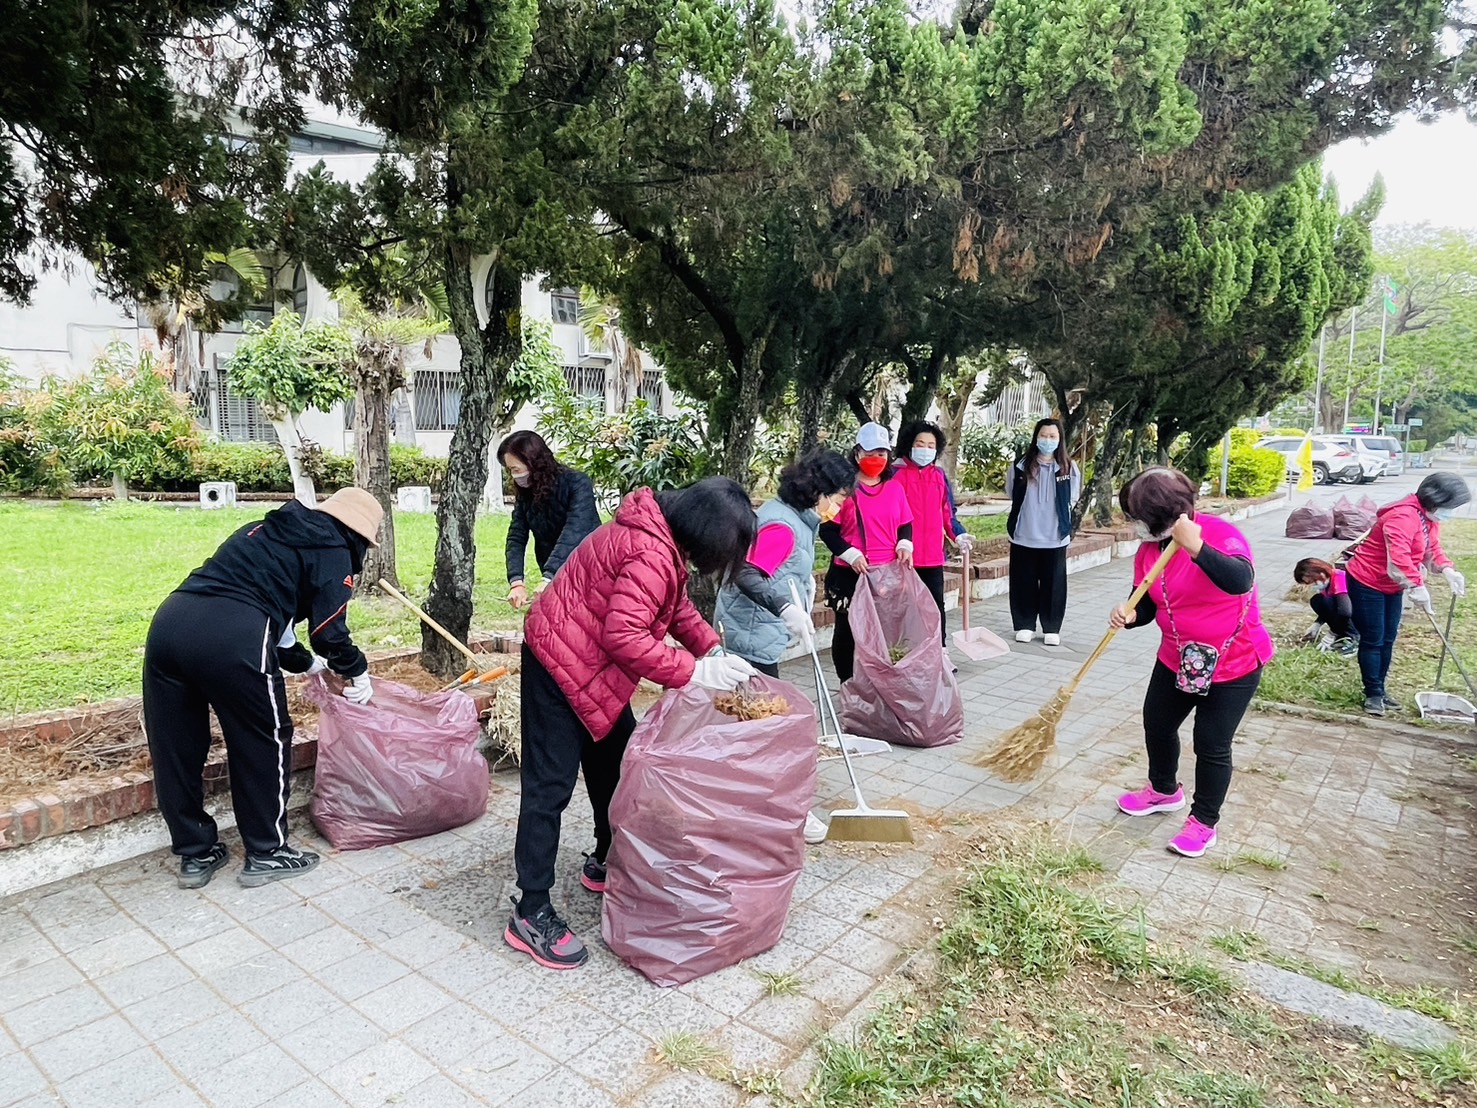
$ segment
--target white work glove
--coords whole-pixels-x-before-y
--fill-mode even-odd
[[[793,639],[807,646],[813,641],[814,633],[814,627],[810,616],[795,604],[791,603],[785,606],[780,615],[787,630]]]
[[[287,650],[292,648],[297,642],[294,626],[289,625],[279,640],[277,645],[279,650]]]
[[[904,539],[898,542],[895,549],[898,560],[905,569],[913,569],[914,544],[909,540]]]
[[[955,537],[956,545],[963,551],[967,551],[971,550],[975,544],[975,540],[972,534],[966,532]]]
[[[348,681],[343,690],[343,696],[350,701],[358,705],[363,705],[369,702],[373,694],[371,679],[367,672]]]
[[[311,663],[309,669],[305,672],[305,676],[312,676],[327,671],[328,665],[325,659],[313,653]]]
[[[1423,583],[1408,590],[1408,596],[1412,603],[1428,613],[1434,614],[1434,609],[1429,590]]]
[[[695,665],[691,682],[701,687],[718,691],[731,691],[758,674],[753,666],[742,658],[732,655],[709,655],[698,660]]]
[[[1447,566],[1440,571],[1447,582],[1453,595],[1457,597],[1464,597],[1466,585],[1464,575],[1453,566]]]

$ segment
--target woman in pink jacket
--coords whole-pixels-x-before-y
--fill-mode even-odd
[[[1465,593],[1465,579],[1440,547],[1440,523],[1472,498],[1464,479],[1446,471],[1427,475],[1414,494],[1379,509],[1374,527],[1357,545],[1346,570],[1353,625],[1359,636],[1358,656],[1367,713],[1378,717],[1400,705],[1386,694],[1386,680],[1401,619],[1404,593],[1408,590],[1412,601],[1430,613],[1433,605],[1426,582],[1426,567],[1438,567],[1457,597]]]
[[[890,432],[880,424],[868,423],[859,428],[852,458],[859,474],[853,495],[846,500],[835,519],[821,526],[818,533],[834,556],[825,580],[825,599],[836,615],[831,652],[836,672],[843,683],[854,674],[855,641],[849,623],[849,607],[860,575],[875,567],[897,561],[911,569],[913,554],[913,518],[906,494],[891,467]]]
[[[643,487],[628,495],[612,520],[582,542],[535,601],[526,623],[520,679],[522,740],[520,812],[514,847],[519,890],[504,940],[548,969],[575,969],[587,962],[587,950],[552,907],[549,892],[554,882],[562,816],[582,767],[594,815],[596,847],[585,859],[580,880],[590,891],[603,893],[611,834],[608,813],[626,746],[636,724],[630,703],[641,677],[668,688],[696,684],[717,690],[731,690],[756,673],[741,657],[719,653],[719,639],[687,597],[688,563],[700,574],[727,576],[741,566],[756,535],[756,518],[748,496],[735,481],[711,477],[685,489],[655,493]],[[682,647],[667,645],[669,635]]]
[[[1153,467],[1142,472],[1121,489],[1120,506],[1145,540],[1135,558],[1135,583],[1143,581],[1172,537],[1181,547],[1135,609],[1120,605],[1110,614],[1109,625],[1118,628],[1157,622],[1163,635],[1144,700],[1143,715],[1149,770],[1148,786],[1121,796],[1117,805],[1126,815],[1143,816],[1183,809],[1186,799],[1178,777],[1181,725],[1194,712],[1195,785],[1190,814],[1182,830],[1168,843],[1169,851],[1196,858],[1215,844],[1220,813],[1232,777],[1232,740],[1260,682],[1263,667],[1275,653],[1271,638],[1261,621],[1250,547],[1244,535],[1227,520],[1195,513],[1196,485],[1186,475],[1167,467]]]
[[[947,643],[944,586],[945,540],[963,549],[973,545],[973,539],[957,517],[952,487],[945,472],[935,463],[946,442],[945,436],[937,425],[928,421],[914,421],[900,429],[897,445],[896,479],[905,491],[913,519],[914,569],[932,595],[939,612],[941,627]]]

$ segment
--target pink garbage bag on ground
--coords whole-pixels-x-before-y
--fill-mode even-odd
[[[602,937],[612,951],[659,986],[681,984],[763,952],[780,941],[804,857],[803,826],[814,797],[818,738],[814,706],[796,686],[761,676],[748,683],[748,695],[783,696],[791,707],[788,715],[743,722],[714,708],[714,692],[693,686],[668,692],[639,724],[630,741],[610,809],[613,838],[602,910]]]
[[[362,706],[350,702],[318,675],[307,682],[306,696],[319,707],[319,743],[310,813],[315,825],[337,850],[358,850],[421,837],[466,824],[485,813],[489,790],[489,768],[476,747],[479,735],[477,705],[461,691],[425,694],[392,681],[376,680],[372,701]]]
[[[1334,512],[1329,509],[1316,506],[1312,504],[1306,504],[1292,510],[1289,514],[1285,528],[1285,537],[1291,538],[1320,540],[1333,538],[1335,526]]]
[[[1374,526],[1376,509],[1372,511],[1365,508],[1364,504],[1370,500],[1365,496],[1357,508],[1346,496],[1340,498],[1333,507],[1334,527],[1334,537],[1341,539],[1353,539],[1361,537]]]
[[[893,562],[861,575],[850,608],[850,622],[856,645],[854,676],[842,685],[840,696],[840,721],[846,733],[917,747],[932,747],[960,742],[964,731],[962,701],[952,666],[941,641],[939,614],[933,598],[916,573]],[[890,653],[892,647],[907,651],[895,664]]]

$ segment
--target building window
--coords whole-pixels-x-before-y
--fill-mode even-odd
[[[416,429],[420,431],[448,431],[454,429],[458,418],[461,400],[461,386],[458,372],[432,369],[421,369],[414,372],[414,409]]]
[[[605,366],[563,365],[563,370],[568,387],[576,396],[604,401],[606,393],[606,371]]]
[[[664,376],[660,370],[653,370],[647,369],[642,372],[638,390],[638,398],[644,400],[653,411],[660,412],[662,408]]]
[[[211,407],[215,415],[215,431],[221,441],[243,443],[255,442],[274,443],[278,441],[275,431],[255,399],[239,395],[230,388],[228,371],[221,367],[217,356],[215,373],[209,374],[207,388],[192,393],[192,398],[206,425],[210,424]]]
[[[308,301],[308,278],[305,266],[300,263],[295,267],[291,291],[291,300],[292,310],[302,319],[306,322]]]
[[[579,325],[580,321],[580,301],[578,291],[573,289],[563,289],[553,292],[551,299],[551,311],[553,322],[557,324]]]

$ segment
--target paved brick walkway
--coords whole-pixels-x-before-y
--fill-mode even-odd
[[[504,947],[499,937],[510,897],[517,779],[498,775],[486,818],[464,829],[397,847],[331,856],[310,876],[257,890],[240,889],[229,871],[200,894],[174,888],[168,855],[154,854],[0,902],[0,1104],[134,1105],[534,1104],[703,1108],[759,1102],[733,1086],[670,1070],[656,1060],[656,1044],[679,1029],[706,1035],[741,1071],[784,1072],[792,1085],[807,1075],[806,1045],[856,1007],[929,932],[946,903],[950,874],[934,864],[954,813],[1004,810],[1053,820],[1115,869],[1126,897],[1141,896],[1151,923],[1196,937],[1233,928],[1255,930],[1282,951],[1365,968],[1375,927],[1391,941],[1376,969],[1397,978],[1461,981],[1461,965],[1441,961],[1441,936],[1475,925],[1470,808],[1449,801],[1464,770],[1441,742],[1394,731],[1263,715],[1248,722],[1237,748],[1238,773],[1223,819],[1222,860],[1252,847],[1287,859],[1285,872],[1180,860],[1163,851],[1170,824],[1117,816],[1112,800],[1144,776],[1137,710],[1158,634],[1126,632],[1092,673],[1059,732],[1060,748],[1038,781],[1012,787],[967,764],[999,731],[1032,715],[1095,645],[1108,607],[1128,590],[1126,561],[1072,577],[1066,648],[1018,647],[1008,658],[962,670],[969,733],[962,745],[861,759],[869,798],[926,812],[916,848],[812,847],[783,942],[760,958],[676,989],[658,989],[622,965],[598,942],[598,901],[576,884],[575,867],[590,830],[578,793],[566,826],[559,904],[592,946],[592,964],[576,974],[546,973]],[[1308,545],[1281,541],[1281,515],[1250,522],[1270,608]],[[827,759],[820,768],[823,807],[845,804],[843,767]],[[771,996],[758,971],[795,974],[796,994]],[[1007,631],[1004,598],[977,605],[976,618]],[[309,822],[299,815],[295,828],[312,844]],[[786,674],[804,686],[807,666]]]

